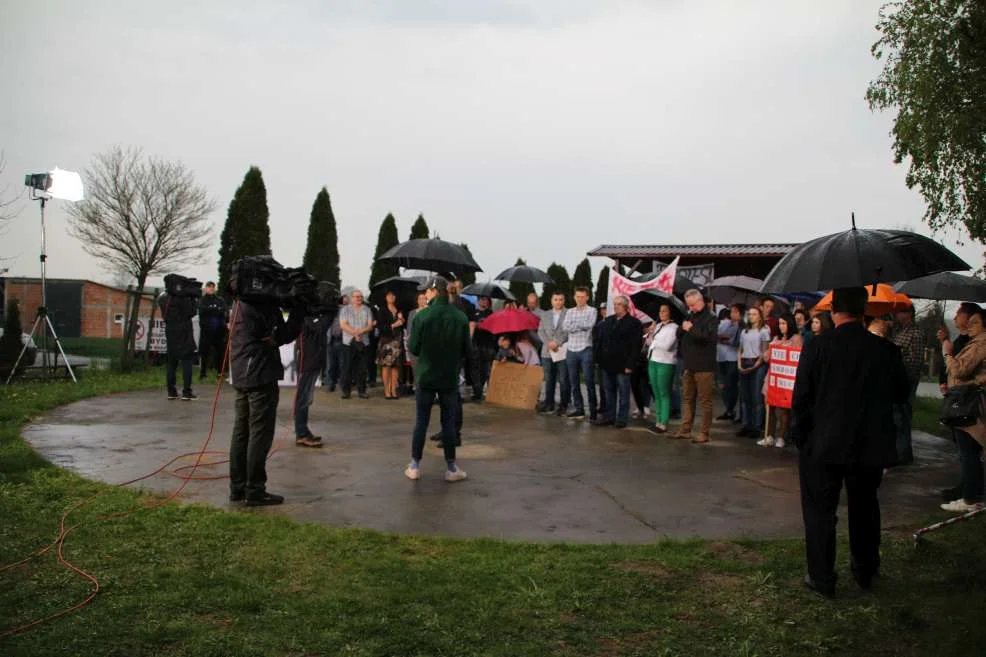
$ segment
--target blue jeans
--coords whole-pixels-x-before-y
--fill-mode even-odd
[[[336,385],[340,382],[342,365],[343,351],[346,347],[342,344],[341,340],[330,340],[326,354],[326,366],[324,375],[322,379],[323,386],[331,387]]]
[[[739,382],[738,363],[735,360],[717,361],[718,372],[723,392],[723,399],[725,407],[725,412],[730,415],[734,415],[739,394]]]
[[[594,376],[593,357],[591,347],[577,352],[568,352],[566,356],[566,363],[572,402],[575,411],[583,414],[585,409],[583,400],[579,375],[581,370],[587,390],[590,418],[595,418],[597,411],[597,403]],[[612,405],[607,404],[607,409]]]
[[[740,389],[743,407],[744,423],[744,428],[757,431],[759,433],[763,432],[764,412],[764,401],[762,393],[762,389],[767,369],[766,365],[762,365],[752,372],[740,374]],[[744,368],[752,366],[756,359],[743,359]]]
[[[555,395],[556,381],[560,390],[560,394],[558,406],[563,408],[569,406],[571,395],[571,390],[569,382],[567,361],[562,361],[554,362],[549,355],[543,359],[544,378],[545,382],[544,404],[552,406],[555,406]]]
[[[457,389],[446,391],[427,390],[418,385],[415,393],[416,405],[416,418],[412,437],[411,458],[417,461],[422,459],[432,409],[437,395],[439,401],[443,448],[446,461],[450,463],[455,461],[455,452],[457,409],[460,402],[459,393]]]
[[[308,425],[309,413],[309,409],[312,403],[315,384],[320,374],[317,370],[302,373],[297,385],[294,406],[295,435],[299,438],[313,435]]]
[[[603,370],[603,379],[606,392],[607,403],[604,421],[624,424],[628,423],[631,380],[630,375],[624,373],[612,374]]]

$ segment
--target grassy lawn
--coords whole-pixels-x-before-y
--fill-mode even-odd
[[[71,355],[87,357],[119,359],[122,346],[122,339],[90,338],[79,337],[81,338],[61,338],[62,345],[66,353]]]
[[[913,428],[918,429],[927,433],[947,438],[950,434],[948,429],[939,423],[938,419],[942,403],[942,398],[917,397],[913,411],[912,420],[912,424]]]
[[[18,436],[22,423],[47,408],[85,396],[161,384],[159,373],[128,375],[89,373],[82,384],[28,384],[0,389],[0,562],[11,562],[54,539],[62,511],[97,491],[103,494],[71,517],[70,524],[81,523],[66,541],[65,557],[98,577],[103,589],[90,606],[18,636],[0,638],[0,654],[7,656],[66,655],[132,656],[501,655],[617,656],[981,655],[986,644],[986,625],[980,621],[986,598],[986,521],[964,523],[934,535],[917,551],[907,535],[887,535],[884,544],[884,578],[873,595],[860,592],[848,583],[846,544],[839,544],[843,578],[836,601],[826,601],[801,589],[802,547],[798,540],[720,542],[666,541],[644,546],[541,545],[482,540],[405,537],[300,524],[260,512],[226,512],[198,506],[169,504],[117,520],[99,521],[97,515],[134,508],[148,497],[86,481],[43,462]],[[90,584],[60,567],[50,554],[0,575],[0,632],[75,604],[89,594]]]

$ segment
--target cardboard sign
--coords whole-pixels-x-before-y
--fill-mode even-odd
[[[527,366],[522,364],[506,362],[494,362],[492,368],[487,395],[487,402],[491,404],[513,408],[528,410],[534,410],[537,404],[543,378],[543,368],[536,366]]]
[[[150,351],[153,353],[165,353],[167,349],[165,334],[165,322],[159,315],[154,318],[151,334]],[[136,329],[136,337],[134,345],[135,351],[144,351],[147,346],[147,328],[151,318],[147,316],[139,316],[137,320]],[[197,346],[199,343],[200,326],[197,318],[192,318],[193,336]]]
[[[792,397],[801,350],[801,348],[776,345],[771,344],[769,348],[770,358],[770,366],[767,377],[767,404],[774,407],[790,409],[792,405]]]

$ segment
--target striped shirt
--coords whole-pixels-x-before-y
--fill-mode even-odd
[[[592,346],[592,332],[597,320],[598,313],[595,308],[588,306],[581,309],[577,307],[568,309],[565,317],[563,326],[568,335],[567,346],[567,352],[580,352]]]

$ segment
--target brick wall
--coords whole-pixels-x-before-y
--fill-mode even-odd
[[[114,321],[116,314],[126,315],[127,301],[127,291],[89,281],[78,281],[82,285],[81,336],[95,338],[123,338],[123,325]],[[21,320],[25,331],[29,331],[41,302],[41,287],[38,279],[5,279],[5,294],[7,299],[16,299],[20,302]],[[150,299],[143,299],[141,302],[140,315],[149,315],[151,306]]]
[[[114,321],[117,314],[126,316],[127,308],[127,293],[123,290],[86,281],[83,287],[81,320],[83,337],[106,338],[123,338],[123,324]],[[139,315],[149,315],[152,303],[147,299],[141,299]]]

